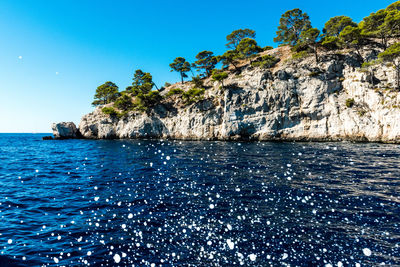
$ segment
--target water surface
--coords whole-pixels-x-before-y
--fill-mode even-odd
[[[278,265],[342,266],[400,265],[400,145],[331,143],[209,142],[94,140],[41,141],[41,134],[0,134],[0,265],[38,266],[42,265],[141,266],[258,266]]]

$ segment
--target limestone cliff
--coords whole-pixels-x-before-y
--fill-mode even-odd
[[[204,99],[191,105],[184,105],[178,96],[167,97],[158,105],[146,113],[140,112],[132,112],[120,119],[102,113],[101,108],[97,108],[91,113],[84,116],[79,125],[79,132],[85,138],[159,138],[209,140],[235,140],[239,139],[262,140],[311,140],[315,141],[344,140],[389,142],[400,143],[400,94],[393,88],[395,80],[393,67],[380,64],[366,70],[362,68],[360,60],[356,53],[351,51],[322,54],[318,64],[312,56],[297,60],[285,60],[286,48],[279,48],[267,52],[281,58],[281,62],[273,69],[263,69],[246,64],[239,73],[231,70],[229,76],[224,82],[224,87],[210,79],[205,80],[206,91]],[[374,59],[381,50],[373,48],[361,52],[366,60]],[[183,85],[177,84],[173,86],[187,89],[192,85],[188,82]]]

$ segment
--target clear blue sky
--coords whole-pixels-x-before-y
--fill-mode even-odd
[[[387,6],[394,1],[384,0],[340,0],[332,1],[310,0],[300,1],[296,0],[274,1],[261,0],[191,1],[172,1],[74,0],[0,0],[0,132],[51,132],[50,123],[61,121],[72,121],[79,123],[81,116],[93,109],[90,104],[97,86],[109,80],[115,82],[122,90],[131,83],[134,70],[140,68],[152,74],[157,85],[161,86],[167,81],[172,83],[179,80],[178,74],[170,72],[169,65],[175,57],[182,56],[192,61],[195,55],[202,50],[211,50],[217,54],[224,53],[226,35],[237,28],[250,28],[256,30],[256,39],[261,46],[274,45],[273,40],[281,14],[290,9],[298,7],[309,14],[313,26],[321,29],[329,18],[338,15],[348,15],[358,22],[369,14]]]

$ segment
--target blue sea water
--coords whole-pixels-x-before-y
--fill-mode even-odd
[[[380,144],[326,143],[211,142],[157,141],[143,140],[83,140],[41,141],[42,134],[0,134],[0,266],[85,266],[285,266],[347,266],[400,265],[400,146]]]

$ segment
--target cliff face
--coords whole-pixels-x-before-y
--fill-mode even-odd
[[[103,114],[100,108],[84,116],[79,125],[79,130],[84,138],[161,138],[207,140],[233,140],[240,139],[263,140],[312,140],[316,141],[345,140],[391,142],[400,143],[400,95],[393,87],[395,83],[395,75],[393,67],[381,64],[367,70],[360,68],[361,63],[354,52],[339,54],[324,54],[318,64],[313,57],[292,61],[281,62],[277,67],[269,70],[245,66],[240,74],[231,72],[229,76],[224,82],[224,88],[220,88],[220,83],[208,80],[204,83],[207,87],[204,100],[187,106],[176,104],[178,96],[167,99],[147,113],[131,112],[126,117],[119,119]],[[369,49],[363,52],[366,59],[373,59],[379,51]],[[270,52],[279,55],[282,49],[276,49]],[[189,83],[175,87],[188,88]]]

